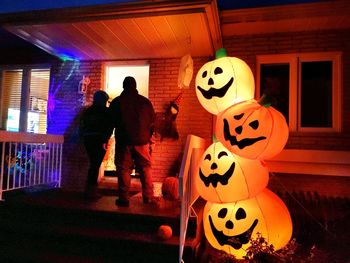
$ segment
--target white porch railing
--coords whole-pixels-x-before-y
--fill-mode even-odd
[[[61,183],[62,147],[64,139],[63,136],[57,135],[36,134],[19,132],[14,132],[0,131],[0,200],[3,200],[3,193],[9,191],[22,188],[27,188],[32,186],[48,184],[55,184],[56,187],[59,187]]]
[[[189,218],[194,212],[191,206],[198,197],[199,196],[195,188],[194,182],[194,178],[195,170],[202,155],[205,150],[205,139],[192,135],[188,135],[185,147],[180,170],[179,179],[179,194],[181,202],[180,234],[179,247],[179,262],[182,262],[183,252],[186,239],[187,226]]]

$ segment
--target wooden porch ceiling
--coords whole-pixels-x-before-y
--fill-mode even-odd
[[[82,60],[126,60],[180,57],[188,53],[194,56],[211,56],[222,44],[217,6],[215,0],[199,0],[185,1],[163,0],[148,0],[128,3],[104,5],[89,7],[49,10],[0,15],[0,25],[7,30],[53,55],[60,57],[72,58]]]

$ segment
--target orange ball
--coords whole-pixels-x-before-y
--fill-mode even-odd
[[[172,236],[172,228],[170,226],[166,225],[162,225],[158,228],[158,232],[157,234],[160,239],[165,241],[166,240],[170,239]]]

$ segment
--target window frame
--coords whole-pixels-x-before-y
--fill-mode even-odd
[[[103,91],[108,91],[110,87],[109,86],[108,79],[109,81],[108,72],[108,68],[111,67],[130,67],[147,66],[148,68],[148,77],[147,90],[147,94],[142,94],[139,89],[140,94],[145,96],[145,97],[149,98],[149,86],[150,76],[151,66],[149,61],[147,60],[136,60],[132,61],[115,61],[105,62],[103,66],[104,70],[103,87]],[[119,84],[122,85],[122,82]]]
[[[50,75],[49,84],[51,81],[51,65],[46,63],[42,64],[38,64],[16,65],[5,65],[0,66],[0,117],[2,120],[3,106],[3,72],[7,70],[22,70],[22,77],[21,98],[20,111],[19,128],[18,132],[27,132],[28,113],[30,110],[30,96],[31,70],[36,69],[49,69]],[[6,129],[6,127],[2,127],[1,129]]]
[[[314,53],[300,53],[282,54],[260,55],[256,56],[257,77],[256,84],[256,96],[260,93],[261,71],[261,64],[289,64],[289,115],[289,130],[292,132],[341,132],[341,94],[342,90],[341,85],[341,52],[316,52]],[[332,61],[332,127],[301,127],[301,63],[306,62],[317,62],[320,61]]]

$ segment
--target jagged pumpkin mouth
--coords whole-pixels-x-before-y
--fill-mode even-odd
[[[213,173],[208,176],[205,176],[200,168],[199,173],[200,178],[207,188],[210,184],[212,184],[214,188],[216,188],[218,183],[222,184],[223,185],[227,185],[229,180],[233,174],[235,169],[235,162],[233,162],[228,170],[222,175],[221,175],[217,173]]]
[[[226,93],[232,84],[234,79],[233,80],[233,76],[225,85],[220,88],[216,88],[212,87],[208,90],[204,90],[202,87],[198,86],[197,87],[198,90],[200,91],[204,98],[209,99],[210,99],[213,97],[217,97],[221,98],[225,96]]]
[[[251,226],[250,225],[249,229],[242,233],[238,235],[230,236],[225,235],[222,231],[217,230],[210,215],[209,216],[209,221],[212,233],[217,241],[221,246],[228,245],[232,247],[237,250],[241,248],[243,246],[242,245],[246,244],[250,241],[252,233],[253,233],[254,229],[258,223],[258,219],[255,219]]]
[[[245,138],[241,140],[237,140],[237,138],[235,135],[231,135],[228,122],[225,118],[224,120],[224,137],[225,141],[229,141],[231,145],[232,146],[236,146],[241,150],[248,146],[250,146],[261,140],[265,140],[266,138],[265,136],[261,136],[256,138]]]

